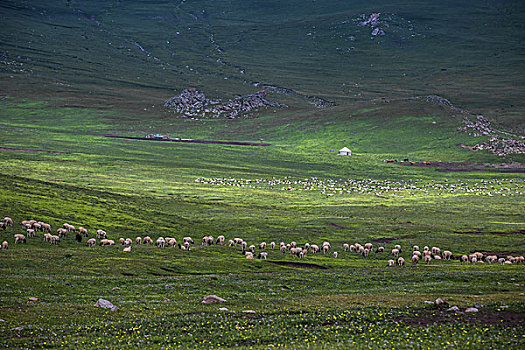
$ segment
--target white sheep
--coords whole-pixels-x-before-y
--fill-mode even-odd
[[[403,266],[405,262],[405,259],[403,257],[399,257],[397,261],[397,263],[399,266]]]
[[[60,236],[56,235],[51,235],[50,240],[51,244],[59,244],[60,242]]]
[[[259,249],[262,250],[266,249],[267,244],[265,243],[267,242],[263,242],[259,244]]]
[[[13,220],[9,217],[4,217],[3,221],[6,227],[7,226],[13,226]]]
[[[249,251],[253,253],[254,253],[256,248],[255,245],[250,245],[248,248]]]
[[[420,259],[418,255],[413,255],[412,257],[412,261],[413,265],[416,265],[418,263],[419,259]]]
[[[166,243],[163,237],[159,237],[156,241],[156,246],[160,248],[164,248],[165,247],[165,243]]]
[[[87,229],[83,227],[79,227],[78,230],[79,234],[84,235],[86,238],[88,235],[88,231]]]
[[[357,247],[353,244],[352,243],[349,247],[349,251],[351,252],[355,252],[357,249]]]
[[[420,251],[415,251],[414,250],[413,255],[417,255],[419,257],[417,258],[421,258],[422,255]]]
[[[268,253],[266,252],[260,252],[258,257],[260,258],[258,259],[262,259],[266,260],[267,258]]]
[[[231,238],[228,242],[228,246],[231,247],[233,247],[235,244],[234,240],[231,240]]]
[[[369,253],[370,250],[367,248],[366,247],[363,251],[362,255],[365,257],[368,257]]]
[[[420,250],[418,245],[414,245],[413,247],[413,251],[419,251]]]
[[[119,238],[119,243],[122,245],[126,244],[125,243],[125,239],[123,238]]]
[[[451,260],[452,256],[452,252],[447,250],[444,250],[443,252],[443,256],[445,260]]]
[[[400,253],[401,251],[401,245],[395,245],[394,249],[397,249]]]
[[[463,263],[467,263],[469,259],[470,258],[466,255],[462,255],[460,259],[461,262]]]
[[[123,247],[123,252],[131,252],[132,247],[131,245],[126,247],[124,249]]]
[[[2,249],[8,249],[8,243],[7,241],[3,241],[2,244]]]
[[[58,228],[57,231],[58,236],[62,236],[67,237],[68,231],[64,228]]]
[[[276,245],[276,243],[272,241],[270,244],[270,249],[274,250]]]
[[[304,251],[300,251],[298,255],[299,259],[303,259],[306,255],[306,252]]]
[[[376,251],[376,253],[384,252],[384,248],[385,249],[383,246],[379,246]]]
[[[343,251],[345,252],[349,251],[349,244],[345,243],[344,245],[343,243]]]
[[[336,258],[338,257],[338,252],[336,251],[334,252],[333,253],[333,257]]]
[[[214,243],[219,244],[223,245],[225,241],[225,236],[223,235],[219,235],[217,238],[216,242]]]
[[[286,252],[286,247],[287,246],[283,245],[281,247],[280,245],[280,250],[284,255]]]
[[[425,263],[428,264],[430,263],[432,259],[431,255],[425,255],[424,258]]]
[[[33,229],[28,229],[26,230],[28,237],[35,237],[36,235],[35,230]]]
[[[124,242],[125,245],[127,245],[131,246],[133,241],[132,240],[131,238],[126,238]]]
[[[26,239],[25,235],[21,234],[15,234],[14,236],[15,240],[15,244],[19,243],[17,242],[26,243]]]
[[[92,247],[96,245],[96,240],[95,238],[91,238],[86,241],[86,246]]]
[[[396,247],[395,249],[392,249],[392,256],[394,257],[398,257],[399,253],[399,251]]]
[[[184,237],[183,240],[184,243],[189,242],[187,243],[194,244],[194,242],[192,238],[188,236],[189,237]]]
[[[106,231],[102,230],[103,229],[98,229],[96,232],[96,238],[103,239],[101,238],[106,239],[107,239],[107,235]]]
[[[307,252],[311,247],[311,244],[309,243],[305,243],[304,248]]]
[[[143,244],[148,244],[153,245],[153,241],[149,236],[145,236],[147,237],[144,237],[143,242]]]
[[[435,246],[431,248],[432,254],[435,255],[440,255],[441,251],[439,247],[435,247]]]
[[[254,256],[252,252],[245,252],[245,255],[246,259],[254,259]]]
[[[322,250],[323,248],[323,253],[325,254],[329,251],[330,247],[329,245],[323,245]]]
[[[171,237],[166,237],[165,240],[167,246],[170,247],[174,247],[177,243],[176,239]]]
[[[373,244],[371,243],[366,243],[364,246],[364,248],[369,250],[370,251],[372,250],[373,246]]]
[[[297,244],[295,241],[292,241],[290,244],[291,247],[294,248],[298,245]]]
[[[142,242],[142,238],[140,237],[136,237],[135,241],[137,245],[140,245]]]
[[[313,254],[317,253],[317,251],[318,253],[320,249],[318,245],[314,244],[313,243],[310,247],[311,249]]]
[[[388,264],[387,266],[391,267],[395,265],[395,261],[391,259],[389,261],[388,259]]]

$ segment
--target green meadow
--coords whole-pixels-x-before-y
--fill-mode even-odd
[[[506,259],[525,255],[525,155],[515,152],[500,157],[489,150],[473,151],[464,147],[489,142],[490,135],[474,136],[459,129],[482,113],[499,133],[519,141],[523,136],[523,4],[517,0],[434,4],[424,1],[405,3],[349,1],[198,1],[179,2],[107,1],[5,1],[0,6],[6,29],[0,32],[0,218],[11,217],[14,224],[0,231],[0,242],[7,241],[8,249],[0,249],[0,347],[20,349],[51,348],[92,349],[152,348],[319,349],[523,349],[525,342],[525,279],[523,263],[460,262],[460,257],[477,252]],[[287,104],[289,108],[264,108],[240,118],[185,118],[163,108],[164,100],[194,86],[211,98],[225,99],[259,90],[256,81],[294,90],[294,95],[267,91],[268,99]],[[25,234],[24,219],[51,223],[53,235],[64,223],[87,228],[89,235],[77,243],[74,231],[55,245],[45,241],[43,231],[16,245],[14,234]],[[194,238],[189,250],[135,243],[136,237],[158,237]],[[451,251],[454,259],[412,263],[413,245]],[[304,259],[280,249],[279,244],[331,244],[327,253],[308,251]],[[270,144],[254,146],[131,139],[157,133],[180,139]],[[371,29],[358,23],[377,11],[387,23],[385,36],[371,37]],[[85,245],[102,228],[115,246]],[[374,244],[367,256],[344,250],[344,244]],[[247,259],[240,245],[227,245],[236,237],[255,247],[254,259]],[[321,97],[337,105],[316,109],[306,96]],[[225,244],[201,245],[202,236],[225,236]],[[115,312],[93,306],[100,297],[119,307]],[[418,97],[436,94],[451,101],[453,106]],[[400,267],[391,252],[397,244],[406,263]],[[201,303],[208,294],[227,300],[219,304]],[[131,252],[124,252],[119,238],[132,238]],[[352,150],[352,156],[336,155],[345,146]]]

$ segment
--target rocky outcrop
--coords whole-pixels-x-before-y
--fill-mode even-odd
[[[176,113],[189,118],[213,118],[226,117],[231,119],[240,117],[248,113],[256,111],[261,108],[273,107],[276,108],[284,108],[289,106],[269,100],[266,96],[266,92],[262,90],[252,94],[241,96],[231,100],[224,101],[219,99],[215,100],[209,99],[202,93],[192,88],[185,90],[180,94],[167,100],[164,104],[164,107],[168,108]]]

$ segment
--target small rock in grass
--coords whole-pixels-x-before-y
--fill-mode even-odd
[[[436,305],[440,305],[444,303],[444,302],[441,298],[437,298],[435,302]]]
[[[478,312],[480,310],[476,308],[468,308],[464,311],[468,313]]]
[[[6,322],[6,320],[2,319],[0,319],[0,322]]]
[[[165,285],[165,288],[168,289],[174,289],[174,287],[170,285]]]
[[[521,296],[525,295],[525,293],[519,293],[520,297]]]
[[[215,295],[209,295],[204,297],[202,303],[208,304],[215,303],[222,303],[226,302],[226,300],[222,298]]]
[[[116,306],[114,306],[109,310],[113,312],[118,310],[120,309]]]
[[[113,288],[111,289],[113,290],[120,290],[120,287],[115,287]]]
[[[425,300],[424,303],[427,304],[432,304],[433,306],[434,302],[432,301]]]
[[[447,310],[447,311],[452,312],[458,312],[460,311],[459,307],[455,306],[453,306],[448,309]]]
[[[218,309],[221,311],[229,311],[229,309],[225,307],[222,307]]]
[[[248,314],[256,314],[256,311],[252,310],[244,310],[241,312]]]
[[[16,327],[9,330],[16,331],[20,331],[24,329],[23,327]]]
[[[509,305],[503,305],[501,306],[500,307],[500,308],[505,309],[505,308],[509,308]]]
[[[101,298],[100,297],[94,305],[96,307],[108,309],[112,309],[112,311],[114,311],[113,308],[117,307],[115,306],[110,302],[107,300]]]
[[[29,301],[36,301],[40,300],[36,297],[29,297],[29,299],[28,297]]]
[[[485,306],[482,304],[475,304],[475,306],[474,304],[475,308],[481,308]]]

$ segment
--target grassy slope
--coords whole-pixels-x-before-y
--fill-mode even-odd
[[[523,156],[501,158],[486,152],[472,152],[458,147],[459,142],[472,145],[482,140],[456,131],[461,121],[440,106],[420,102],[366,103],[355,101],[377,97],[401,97],[438,93],[469,109],[484,113],[510,127],[522,128],[520,41],[523,5],[512,1],[440,6],[419,2],[402,5],[348,1],[324,2],[218,2],[159,2],[154,8],[142,2],[2,2],[0,12],[10,19],[0,35],[4,59],[0,84],[9,96],[0,101],[0,146],[66,153],[0,151],[0,214],[11,216],[17,223],[30,217],[51,223],[55,228],[65,222],[93,230],[104,227],[112,238],[143,236],[192,236],[198,240],[203,234],[239,236],[254,244],[263,241],[332,242],[340,258],[310,255],[302,268],[292,256],[270,251],[269,261],[247,261],[236,248],[196,246],[191,252],[140,246],[125,256],[118,247],[88,249],[75,243],[71,236],[56,247],[31,238],[27,245],[14,246],[12,234],[21,231],[19,224],[0,235],[11,244],[9,251],[0,251],[1,287],[0,344],[11,347],[189,347],[246,347],[379,348],[464,347],[522,348],[523,325],[508,320],[523,312],[523,266],[462,266],[456,261],[391,269],[385,267],[389,254],[372,254],[367,259],[341,252],[341,244],[404,237],[383,245],[437,245],[456,254],[497,251],[499,255],[525,252],[524,234],[500,234],[523,231],[525,219],[523,195],[490,197],[459,193],[352,194],[328,197],[316,192],[219,186],[194,182],[199,177],[274,178],[364,179],[479,183],[481,179],[523,184],[523,174],[482,172],[450,173],[383,163],[384,158],[408,158],[423,161],[523,162]],[[279,95],[270,96],[293,106],[280,112],[262,111],[256,118],[232,120],[180,120],[159,108],[161,101],[184,87],[196,86],[211,95],[224,97],[256,90],[249,83],[261,80],[338,101],[338,107],[316,110],[300,99]],[[168,133],[174,137],[231,140],[265,140],[271,147],[175,144],[110,139],[76,132],[142,135],[154,132]],[[344,22],[377,11],[395,15],[391,35],[372,42],[366,29]],[[444,316],[421,302],[445,296],[449,304],[464,307],[483,304],[480,317],[459,315],[460,323],[440,323]],[[236,313],[218,313],[218,306],[199,303],[205,294],[217,294],[228,299],[227,307]],[[116,314],[91,307],[98,297],[105,297],[122,308]],[[399,319],[423,319],[434,311],[436,324],[409,325]],[[355,153],[351,158],[339,157],[326,151],[348,145]],[[407,19],[412,21],[417,37],[405,41]],[[210,42],[210,33],[224,51],[220,55]],[[255,319],[241,313],[248,308],[258,312]],[[507,321],[492,323],[486,319],[500,316]],[[356,46],[350,54],[335,49]],[[29,295],[41,298],[38,302],[27,302]],[[408,248],[401,255],[410,260]]]

